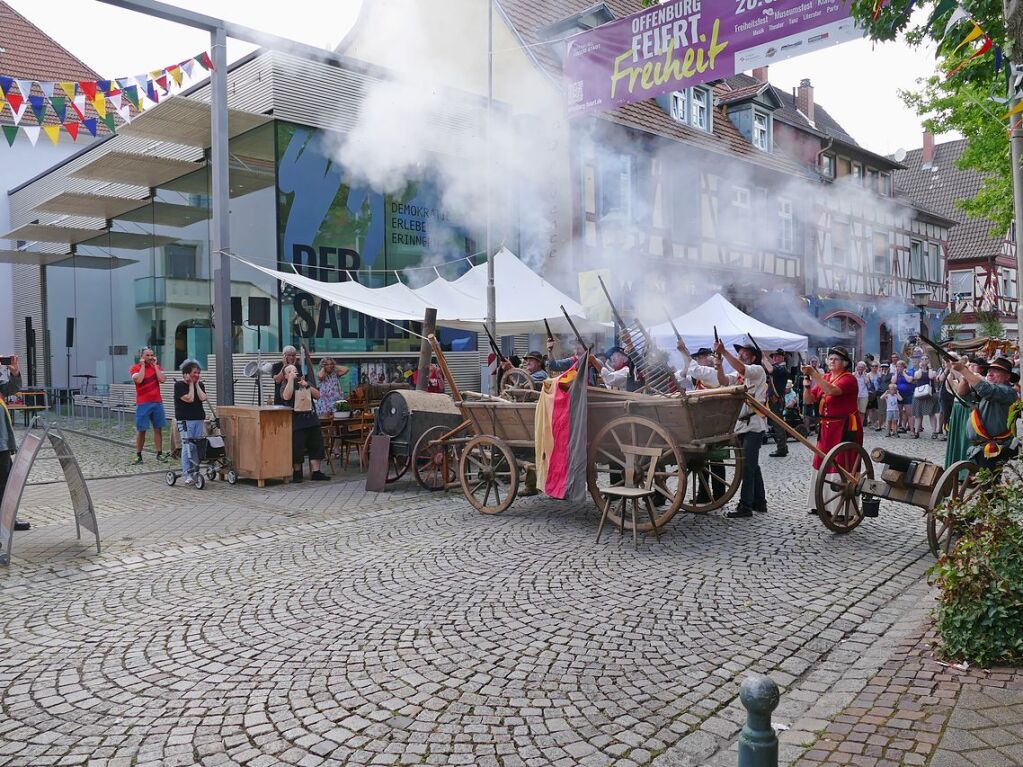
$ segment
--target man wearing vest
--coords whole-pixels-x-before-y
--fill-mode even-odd
[[[684,385],[686,377],[691,379],[693,388],[698,390],[716,388],[720,385],[718,381],[717,371],[712,350],[706,347],[701,347],[691,355],[683,339],[679,339],[676,347],[682,356],[683,363],[677,374],[678,381]]]
[[[17,394],[21,390],[22,384],[18,356],[11,356],[10,361],[7,367],[9,376],[8,381],[0,385],[0,500],[2,500],[12,465],[12,456],[17,450],[17,439],[14,431],[12,417],[6,405],[6,398]],[[22,531],[30,529],[29,522],[14,521],[14,531]]]
[[[1019,397],[1013,385],[1019,381],[1019,375],[1013,371],[1011,361],[1001,357],[989,362],[986,376],[982,377],[969,368],[967,361],[957,361],[951,365],[970,386],[978,400],[969,417],[967,428],[969,440],[968,457],[983,469],[995,470],[1003,462],[1015,456],[1016,450],[1009,446],[1014,434],[1008,423],[1009,410]]]

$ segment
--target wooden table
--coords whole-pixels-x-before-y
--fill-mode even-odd
[[[292,409],[280,406],[224,406],[219,408],[218,413],[228,456],[239,476],[256,480],[259,487],[264,487],[266,479],[277,479],[290,482],[293,475],[292,452]]]

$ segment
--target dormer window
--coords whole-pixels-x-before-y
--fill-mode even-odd
[[[688,123],[687,92],[678,91],[680,92],[673,92],[670,97],[670,114],[673,120],[683,123]]]
[[[772,119],[770,115],[759,110],[753,110],[753,119],[752,142],[755,147],[763,151],[767,152],[771,151],[771,123]]]
[[[693,127],[709,132],[711,131],[711,94],[710,90],[703,88],[694,88],[690,90],[691,96],[690,122]]]
[[[830,154],[822,154],[820,158],[820,171],[821,175],[827,178],[835,178],[835,156]]]

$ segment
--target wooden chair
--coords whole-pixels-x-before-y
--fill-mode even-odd
[[[353,413],[349,419],[338,420],[341,462],[342,469],[346,468],[350,459],[350,453],[354,449],[356,453],[360,470],[364,470],[363,446],[373,426],[373,418],[364,413]]]
[[[333,414],[328,414],[320,417],[320,423],[321,435],[324,447],[325,455],[323,462],[330,466],[332,474],[336,472],[334,461],[335,432],[334,419]]]
[[[638,518],[638,502],[642,499],[647,510],[655,534],[659,542],[659,529],[656,522],[652,497],[656,492],[654,485],[657,467],[657,461],[663,453],[662,448],[622,445],[621,450],[625,458],[624,474],[624,485],[604,488],[598,490],[605,502],[598,527],[597,542],[599,541],[610,510],[612,499],[621,499],[620,522],[620,534],[624,535],[624,523],[626,512],[626,506],[631,500],[631,512],[634,546],[638,546],[637,532]],[[648,466],[642,486],[637,485],[637,461],[639,457],[646,458]]]

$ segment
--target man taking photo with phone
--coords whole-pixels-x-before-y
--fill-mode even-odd
[[[145,443],[146,431],[152,426],[154,433],[154,440],[158,462],[166,462],[167,458],[162,451],[162,430],[167,424],[160,391],[160,384],[166,380],[166,375],[157,362],[155,354],[151,348],[146,347],[141,350],[139,362],[130,368],[130,374],[136,388],[136,409],[135,413],[136,435],[136,458],[132,463],[137,466],[143,462],[142,453]]]

